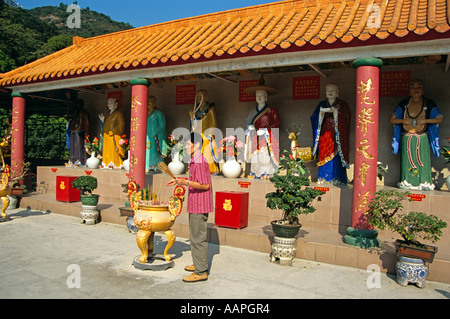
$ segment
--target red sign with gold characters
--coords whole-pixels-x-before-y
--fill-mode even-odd
[[[249,185],[251,185],[251,182],[245,182],[239,181],[238,184],[241,188],[249,188]]]
[[[193,104],[195,103],[196,90],[196,86],[197,85],[194,84],[190,85],[182,85],[176,86],[176,105],[180,105]]]
[[[319,190],[325,192],[325,193],[329,191],[330,189],[327,187],[314,187],[315,190]]]
[[[409,193],[408,198],[409,196],[412,201],[422,201],[422,199],[426,198],[426,195],[422,194],[410,194]]]
[[[245,80],[243,81],[239,81],[239,102],[247,102],[256,101],[255,95],[251,94],[248,94],[244,92],[244,89],[251,86],[255,86],[259,84],[259,80]]]
[[[310,99],[320,99],[320,76],[309,76],[307,77],[293,77],[293,100]]]
[[[384,97],[393,96],[409,96],[409,86],[411,79],[411,70],[405,71],[398,71],[380,72],[380,96],[386,96]]]

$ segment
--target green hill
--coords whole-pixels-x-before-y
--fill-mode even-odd
[[[67,12],[67,5],[61,3],[59,6],[48,6],[35,8],[30,10],[14,7],[4,4],[3,0],[0,0],[0,73],[6,72],[31,62],[37,59],[62,49],[72,44],[72,37],[77,36],[86,38],[128,29],[133,28],[130,24],[116,21],[105,15],[89,9],[81,9],[81,28],[69,28],[67,25],[67,19],[73,12]]]
[[[78,36],[86,38],[133,28],[130,24],[112,20],[109,16],[95,11],[91,11],[89,8],[81,9],[81,28],[72,28],[72,29],[67,26],[67,19],[73,12],[67,12],[67,5],[61,3],[58,7],[52,6],[48,6],[40,7],[29,10],[30,14],[46,22],[50,25],[55,26],[59,33],[72,36]]]

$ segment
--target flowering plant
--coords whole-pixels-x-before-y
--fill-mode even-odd
[[[167,155],[171,157],[178,152],[180,159],[182,158],[183,154],[183,147],[181,142],[183,138],[183,136],[180,136],[178,141],[172,133],[171,135],[169,135],[167,144],[166,149],[167,147]]]
[[[235,136],[228,136],[223,139],[220,143],[219,152],[223,152],[224,159],[227,158],[232,158],[232,157],[236,158],[241,152],[244,146],[244,143],[236,138]]]
[[[96,137],[93,138],[92,142],[90,141],[89,136],[88,134],[85,138],[85,145],[84,145],[86,150],[89,155],[93,152],[95,152],[98,156],[100,152],[100,146],[99,139]]]
[[[309,171],[307,167],[305,165],[303,159],[294,156],[286,150],[284,150],[283,153],[280,158],[280,166],[279,164],[280,169],[282,169],[286,170],[286,174],[289,175],[301,175],[299,176],[305,175],[307,171]]]
[[[441,148],[440,152],[446,161],[447,161],[446,164],[449,164],[450,162],[450,147],[442,146],[442,150]],[[450,142],[450,138],[446,138],[449,142]]]
[[[119,144],[127,153],[130,149],[129,141],[126,137],[126,135],[122,135],[121,139],[119,140]]]

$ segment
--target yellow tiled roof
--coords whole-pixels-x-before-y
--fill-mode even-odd
[[[343,44],[350,45],[353,40],[383,40],[389,37],[399,39],[408,35],[423,36],[430,33],[436,38],[450,30],[450,0],[290,0],[216,13],[128,30],[86,39],[75,37],[71,46],[24,66],[0,75],[0,86],[9,86],[117,71],[227,58],[237,54],[241,56],[300,50],[306,45],[317,46],[322,43],[330,44],[326,48],[332,48]],[[374,26],[376,12],[380,14],[380,27]]]

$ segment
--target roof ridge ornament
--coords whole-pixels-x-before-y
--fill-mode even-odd
[[[77,46],[78,47],[80,43],[84,41],[85,38],[78,36],[74,36],[73,39],[73,45]]]

